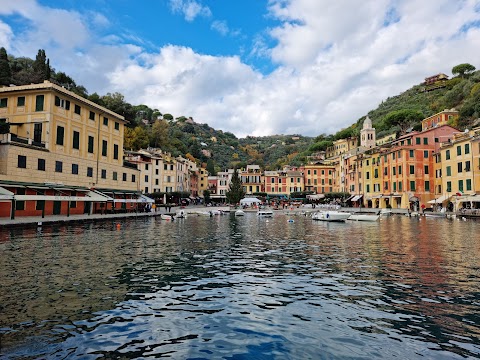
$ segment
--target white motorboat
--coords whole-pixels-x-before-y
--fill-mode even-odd
[[[187,216],[187,215],[186,211],[182,210],[181,210],[177,212],[176,211],[175,218],[186,218]]]
[[[373,222],[378,220],[380,217],[380,215],[379,214],[367,213],[355,213],[357,214],[352,214],[348,219],[348,220],[357,221],[369,221]]]
[[[244,216],[245,214],[246,213],[242,210],[240,209],[235,211],[235,216]]]
[[[258,210],[257,215],[263,217],[272,217],[273,215],[273,211],[264,209],[260,209],[262,210]]]
[[[331,222],[343,222],[348,219],[351,215],[351,213],[346,212],[342,212],[334,210],[329,210],[327,211],[319,211],[312,214],[312,220],[315,220]]]
[[[168,214],[161,214],[161,219],[164,220],[169,221],[173,221],[174,219],[174,217],[172,215]]]

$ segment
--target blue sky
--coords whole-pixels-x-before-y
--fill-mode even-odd
[[[314,136],[323,133],[333,133],[357,121],[389,96],[393,96],[423,81],[425,77],[442,72],[451,75],[452,66],[467,62],[480,68],[478,49],[480,45],[480,0],[337,0],[333,2],[324,0],[78,0],[2,0],[0,11],[0,46],[4,46],[9,54],[34,58],[39,48],[45,49],[53,67],[70,75],[91,93],[121,92],[131,104],[144,104],[175,116],[191,116],[197,121],[238,135],[300,134]]]

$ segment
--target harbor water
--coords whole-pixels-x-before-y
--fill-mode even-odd
[[[303,215],[275,214],[273,218],[260,218],[252,212],[238,218],[232,214],[221,216],[191,216],[171,222],[150,217],[83,224],[53,225],[27,229],[0,229],[0,359],[143,359],[163,358],[182,359],[460,359],[480,357],[480,222],[429,218],[412,218],[398,215],[382,218],[377,222],[355,222],[337,223],[317,222]]]

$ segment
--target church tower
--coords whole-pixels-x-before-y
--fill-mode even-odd
[[[368,115],[367,115],[366,119],[365,119],[363,124],[363,128],[360,132],[361,138],[361,147],[367,148],[371,148],[375,146],[376,140],[376,133],[375,128],[372,127],[372,122]]]

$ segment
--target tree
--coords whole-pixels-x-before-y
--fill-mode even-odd
[[[204,190],[203,193],[204,199],[204,203],[206,204],[210,203],[211,199],[211,198],[210,194],[211,195],[209,190]]]
[[[216,175],[215,164],[214,160],[212,159],[208,159],[207,164],[206,170],[208,171],[209,175],[214,176]]]
[[[167,148],[168,140],[168,134],[169,124],[164,120],[157,120],[153,123],[151,131],[151,139],[150,143],[153,147],[157,148],[160,147]]]
[[[232,177],[229,187],[228,191],[226,192],[226,196],[227,202],[231,204],[235,204],[239,203],[241,199],[245,197],[245,192],[243,188],[243,184],[240,178],[237,168],[235,168]]]
[[[453,75],[457,75],[463,78],[467,77],[469,75],[474,72],[476,68],[472,65],[467,63],[463,63],[453,67],[452,69],[452,73]]]
[[[0,50],[0,85],[6,85],[6,86],[10,85],[11,81],[12,74],[8,57],[5,47],[1,47]]]
[[[33,63],[34,82],[39,83],[43,82],[45,80],[49,80],[51,73],[51,71],[49,63],[49,59],[46,58],[46,54],[44,49],[39,49],[34,62]]]
[[[167,113],[168,114],[164,114],[163,117],[165,120],[171,121],[173,120],[173,116],[172,115]]]
[[[413,126],[417,122],[423,119],[424,117],[423,113],[417,110],[408,109],[399,110],[393,111],[389,113],[385,116],[384,121],[385,126],[389,127],[398,126],[402,134],[405,133],[408,128]]]

